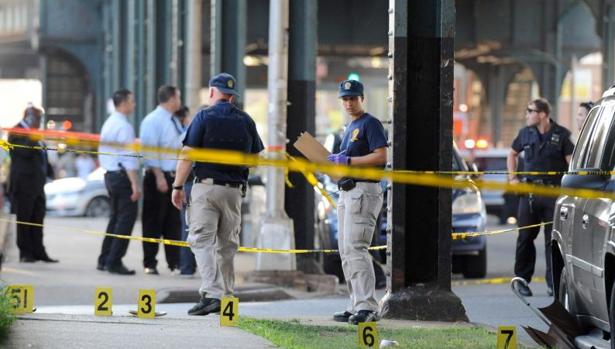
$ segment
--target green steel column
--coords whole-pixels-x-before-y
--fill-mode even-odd
[[[242,107],[246,82],[246,69],[243,61],[245,54],[246,34],[247,12],[247,4],[246,0],[211,0],[212,9],[211,28],[211,74],[217,74],[221,72],[226,72],[233,75],[237,80],[237,84],[239,93],[238,104]]]
[[[145,67],[144,71],[145,85],[144,98],[145,96],[145,104],[152,107],[156,104],[155,94],[156,92],[156,33],[157,28],[155,0],[147,0],[145,9],[146,17],[144,42],[146,42]]]
[[[289,105],[287,111],[287,138],[292,142],[297,139],[301,132],[307,131],[315,135],[315,109],[317,38],[317,0],[292,0],[290,4],[288,98]],[[285,210],[294,223],[295,242],[297,248],[314,249],[314,190],[300,173],[292,172],[288,177],[295,187],[291,188],[286,187]],[[297,255],[297,268],[308,273],[318,272],[315,261],[314,255]],[[288,152],[293,156],[301,156],[299,152],[292,147],[288,147]]]
[[[121,71],[122,59],[121,30],[122,23],[121,22],[121,10],[122,12],[121,0],[112,0],[112,9],[111,9],[113,28],[112,51],[112,78],[110,83],[112,92],[120,88],[124,83],[121,77]]]

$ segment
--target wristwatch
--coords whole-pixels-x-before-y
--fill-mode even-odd
[[[172,186],[173,190],[183,190],[183,187],[185,186],[181,185],[174,185]]]

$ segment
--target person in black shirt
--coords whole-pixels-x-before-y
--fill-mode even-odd
[[[559,186],[563,175],[561,173],[567,170],[574,147],[570,139],[570,131],[559,125],[550,118],[551,105],[544,99],[536,99],[529,103],[526,112],[527,126],[520,130],[513,142],[511,150],[507,158],[507,166],[510,183],[517,183],[521,180],[539,185]],[[519,202],[518,217],[518,227],[553,221],[556,197],[543,197],[530,194],[521,197]],[[524,278],[529,284],[534,273],[536,254],[534,242],[541,228],[536,227],[520,230],[517,240],[515,265],[514,270],[516,276]],[[547,292],[550,297],[553,293],[553,284],[551,268],[551,225],[544,225]],[[523,153],[523,170],[529,172],[559,171],[559,175],[548,175],[544,174],[520,177],[513,173],[516,169],[520,152]],[[520,284],[519,292],[525,296],[533,296],[530,288]]]

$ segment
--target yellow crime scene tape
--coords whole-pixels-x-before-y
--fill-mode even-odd
[[[190,247],[188,243],[184,241],[156,238],[147,238],[138,236],[114,234],[72,226],[43,224],[23,221],[7,218],[0,218],[0,221],[44,228],[52,228],[65,230],[70,230],[87,234],[105,237],[111,237],[129,240],[152,243],[157,243],[174,246],[185,247]],[[257,253],[284,254],[299,254],[322,253],[338,253],[339,251],[335,249],[277,249],[249,247],[240,246],[238,252]],[[521,227],[482,232],[475,232],[453,233],[451,235],[453,240],[472,238],[483,236],[493,236],[522,230],[552,224],[552,222],[548,222]],[[367,248],[370,250],[386,250],[386,245],[374,246]]]
[[[188,243],[184,241],[152,238],[146,238],[138,236],[114,234],[71,226],[42,224],[30,222],[20,221],[14,219],[0,218],[0,221],[9,222],[19,224],[44,228],[44,227],[57,229],[70,230],[87,234],[105,237],[110,237],[129,240],[152,243],[157,243],[174,246],[185,247],[190,247]],[[339,250],[331,249],[275,249],[267,248],[245,247],[239,247],[239,252],[256,253],[283,254],[298,254],[321,253],[337,253]],[[386,249],[386,245],[369,247],[369,250],[381,250]]]
[[[466,181],[461,181],[446,175],[428,173],[433,171],[384,170],[379,168],[357,167],[327,163],[313,163],[303,159],[296,158],[292,160],[285,158],[280,159],[263,157],[255,154],[249,154],[233,151],[214,149],[196,148],[186,151],[182,151],[179,159],[228,165],[238,165],[252,167],[274,167],[287,169],[294,172],[319,172],[335,177],[347,177],[377,180],[386,179],[394,183],[433,187],[454,188],[460,189],[474,187],[485,190],[499,190],[517,194],[531,194],[554,197],[561,195],[567,195],[590,199],[606,199],[615,200],[615,193],[589,189],[564,188],[552,186],[527,183],[518,183],[514,184],[480,180]],[[101,144],[130,151],[134,154],[123,154],[92,152],[92,154],[102,154],[118,156],[129,156],[142,157],[139,153],[154,153],[176,155],[180,152],[176,149],[150,147],[134,144],[127,145],[114,143],[98,142]],[[50,149],[46,147],[18,145],[3,141],[2,148],[19,147],[37,149]],[[583,175],[598,173],[607,174],[611,171],[579,171],[578,174]],[[65,151],[83,151],[66,148]],[[91,140],[86,140],[85,144],[92,144]]]
[[[466,280],[453,280],[451,283],[452,286],[457,286],[480,285],[491,285],[510,284],[513,277],[510,276],[506,277],[497,277],[484,279]],[[543,277],[532,277],[532,282],[544,282],[547,280]]]
[[[552,221],[550,222],[546,222],[519,227],[482,232],[459,232],[451,234],[453,240],[459,240],[478,237],[481,236],[490,236],[499,235],[511,232],[527,229],[549,225],[553,223]]]

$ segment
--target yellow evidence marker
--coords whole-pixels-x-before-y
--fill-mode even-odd
[[[496,349],[517,349],[517,334],[515,326],[499,326],[497,334],[497,342]]]
[[[12,314],[24,314],[33,312],[34,296],[34,291],[32,285],[9,285],[6,292],[9,299],[13,306]]]
[[[156,315],[155,311],[156,299],[156,294],[155,289],[139,289],[138,303],[137,316],[140,318],[144,318],[153,319]]]
[[[112,316],[112,288],[96,288],[95,295],[95,316]]]
[[[358,328],[359,346],[366,348],[378,348],[380,345],[379,335],[377,329],[376,322],[367,322],[363,323],[359,323]]]
[[[238,311],[239,303],[239,299],[235,297],[223,297],[221,300],[220,326],[235,326],[239,316]]]

